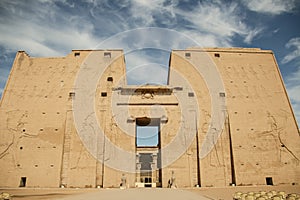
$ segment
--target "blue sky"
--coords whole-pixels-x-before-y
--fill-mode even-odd
[[[158,27],[172,29],[185,34],[196,40],[204,47],[256,47],[273,50],[277,59],[290,98],[299,123],[300,119],[300,17],[300,2],[295,0],[242,0],[238,1],[220,0],[205,1],[193,0],[81,0],[74,1],[63,0],[0,0],[0,95],[1,95],[7,79],[15,54],[19,50],[24,50],[34,57],[64,56],[74,49],[88,49],[95,48],[102,41],[118,33],[136,28],[149,27]],[[144,50],[126,55],[127,64],[130,72],[128,82],[139,84],[143,81],[161,83],[165,83],[168,59],[168,52],[159,52]],[[131,61],[139,63],[159,62],[151,67],[146,65],[138,70],[132,70],[136,64]],[[154,72],[156,76],[148,76]],[[160,54],[159,61],[154,61],[158,58]],[[157,73],[158,69],[162,73]]]

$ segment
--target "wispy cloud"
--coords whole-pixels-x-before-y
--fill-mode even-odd
[[[166,26],[171,27],[177,22],[176,20],[176,16],[174,12],[174,8],[178,5],[178,1],[173,0],[169,1],[161,0],[154,0],[150,1],[146,0],[132,0],[130,6],[130,12],[132,15],[132,20],[136,25],[141,26],[152,26],[158,23],[160,23],[160,25],[168,25]]]
[[[215,46],[228,46],[232,45],[232,40],[234,36],[238,35],[244,38],[245,43],[251,43],[252,39],[263,30],[260,28],[255,28],[251,27],[244,22],[245,17],[239,8],[238,4],[234,2],[230,3],[225,3],[222,1],[206,1],[201,2],[190,11],[184,11],[177,8],[176,13],[183,17],[186,21],[190,23],[191,28],[199,34],[207,38],[211,37],[210,38],[208,44],[215,44]],[[201,41],[205,47],[206,40],[201,40]]]
[[[293,38],[289,40],[287,44],[286,43],[285,47],[290,49],[294,49],[294,50],[283,58],[282,63],[284,64],[289,62],[298,58],[299,60],[300,56],[300,37],[296,37],[298,38]]]
[[[136,66],[127,70],[127,80],[128,84],[136,85],[153,84],[167,85],[168,69],[164,66],[160,65],[156,63],[147,63],[143,65]]]
[[[29,5],[26,1],[19,1],[17,5],[14,1],[1,1],[0,6],[3,20],[1,20],[0,33],[0,45],[15,51],[20,50],[25,50],[35,56],[54,56],[66,53],[66,49],[79,48],[90,48],[98,43],[98,39],[93,35],[93,25],[83,18],[76,16],[61,13],[59,8],[52,1],[43,1],[43,3],[36,1]]]
[[[106,0],[98,1],[87,0],[70,3],[66,0],[60,1],[43,0],[26,2],[24,1],[3,0],[0,3],[1,20],[0,18],[0,45],[15,51],[21,49],[27,51],[35,56],[49,56],[66,54],[70,49],[77,48],[93,48],[103,39],[117,33],[131,29],[149,26],[171,28],[189,35],[198,36],[200,43],[204,46],[231,46],[233,37],[237,35],[243,38],[245,43],[251,43],[252,39],[260,33],[262,29],[248,26],[245,22],[246,19],[240,11],[237,3],[225,3],[217,0],[210,2],[192,2],[196,5],[191,8],[185,9],[179,6],[179,1],[175,0],[168,1],[162,0],[149,1],[143,0],[125,0],[117,3],[113,1]]]
[[[277,15],[288,12],[292,12],[295,7],[296,0],[265,0],[261,1],[253,0],[244,0],[242,1],[248,9],[252,11],[266,14]]]
[[[0,48],[2,56],[8,56],[13,57],[11,53],[20,50],[25,50],[32,56],[64,56],[72,49],[81,49],[96,48],[101,41],[115,34],[137,28],[144,27],[159,27],[173,29],[197,41],[200,46],[218,47],[227,46],[235,46],[237,39],[247,45],[251,46],[255,38],[259,38],[264,32],[268,31],[268,26],[261,26],[256,23],[250,23],[247,14],[249,10],[254,12],[271,16],[293,12],[296,5],[296,0],[265,0],[261,1],[251,0],[233,1],[214,0],[210,1],[186,0],[155,0],[151,1],[145,0],[124,0],[120,1],[102,0],[81,0],[76,1],[62,0],[29,0],[25,1],[9,0],[0,0]],[[161,56],[146,54],[131,54],[125,55],[130,76],[127,78],[133,83],[152,82],[161,83],[165,82],[166,72],[165,64],[168,60],[168,54]],[[122,48],[153,44],[158,44],[172,48],[182,48],[188,43],[182,44],[178,38],[168,35],[149,35],[141,34],[132,36],[135,40],[128,39],[110,42],[108,48]],[[286,77],[288,90],[295,110],[300,110],[299,88],[300,70]],[[292,38],[285,47],[291,49],[291,53],[284,57],[282,64],[297,60],[300,55],[300,38]],[[12,61],[0,64],[0,95],[3,89]],[[300,113],[296,112],[299,120]],[[137,66],[136,70],[130,70]]]
[[[106,38],[120,32],[141,27],[158,27],[169,28],[185,34],[195,40],[202,46],[207,46],[211,47],[234,46],[236,37],[245,43],[249,44],[265,30],[260,27],[255,27],[247,23],[247,16],[236,1],[223,1],[219,0],[207,1],[199,1],[159,0],[150,1],[146,0],[125,0],[121,1],[101,0],[83,0],[79,1],[57,0],[30,0],[26,1],[6,0],[1,0],[0,5],[0,46],[12,51],[23,50],[27,51],[31,56],[62,56],[68,53],[72,49],[79,49],[96,48],[99,43]],[[166,41],[173,41],[172,48],[181,48],[184,46],[178,42],[180,40],[164,35],[138,35],[140,41],[130,44],[129,40],[116,44],[111,44],[110,48],[117,47],[123,48],[127,45],[134,45],[138,46],[145,41],[145,37],[153,43],[163,43]],[[140,77],[144,76],[145,72],[141,72]],[[254,7],[249,2],[249,7]],[[163,59],[168,60],[168,55]],[[129,56],[126,60],[131,61]],[[163,37],[169,39],[164,41]],[[165,73],[163,68],[161,73]],[[140,66],[146,66],[144,63]]]
[[[300,67],[299,67],[297,72],[287,77],[286,82],[286,86],[288,94],[289,97],[293,106],[294,113],[295,113],[298,124],[300,124],[300,92],[299,94],[300,88]]]
[[[131,52],[125,55],[126,57],[127,79],[127,83],[136,85],[153,83],[158,84],[162,84],[167,85],[168,69],[168,57],[170,52],[162,50],[156,49],[157,50],[149,49],[142,49],[135,51]]]
[[[300,124],[300,92],[299,94],[300,88],[300,37],[296,37],[298,38],[293,38],[289,40],[289,42],[284,46],[288,49],[291,49],[291,52],[285,56],[281,62],[284,64],[289,63],[295,64],[297,69],[295,72],[289,74],[285,79],[287,90],[292,103],[295,114],[298,121],[298,124]]]
[[[6,68],[0,66],[0,100],[4,89],[7,78],[9,74],[9,70],[10,69]]]
[[[263,32],[264,28],[262,27],[257,27],[253,29],[248,31],[245,35],[247,36],[244,38],[244,42],[248,44],[251,44],[253,39],[259,35],[259,34]]]

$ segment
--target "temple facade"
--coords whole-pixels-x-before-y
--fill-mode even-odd
[[[123,50],[74,50],[65,57],[33,58],[23,51],[17,52],[0,104],[0,187],[105,187],[153,187],[222,187],[234,185],[261,185],[300,184],[300,136],[296,120],[273,52],[256,48],[190,48],[183,50],[173,50],[170,55],[167,85],[127,85],[125,58]]]

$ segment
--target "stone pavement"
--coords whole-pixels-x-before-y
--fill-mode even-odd
[[[102,200],[100,199],[107,200],[167,200],[204,200],[208,200],[211,198],[206,198],[198,194],[184,190],[177,189],[157,188],[156,189],[150,188],[137,188],[133,189],[127,189],[123,190],[117,189],[108,189],[102,190],[98,192],[89,193],[85,194],[73,195],[70,197],[60,198],[60,200],[97,200]]]

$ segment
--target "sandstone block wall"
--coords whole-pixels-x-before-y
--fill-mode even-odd
[[[230,186],[228,185],[300,184],[300,138],[297,125],[275,57],[271,51],[256,49],[232,48],[213,48],[207,49],[191,48],[184,50],[173,50],[170,57],[168,85],[164,86],[145,85],[141,86],[127,86],[126,81],[125,57],[122,50],[73,50],[67,57],[49,58],[33,58],[22,51],[17,53],[8,81],[2,96],[0,107],[0,187],[18,187],[24,185],[28,187],[119,187],[123,173],[127,178],[128,187],[136,187],[138,171],[122,171],[122,164],[136,170],[136,157],[140,151],[136,146],[136,120],[140,118],[160,119],[159,147],[149,148],[143,152],[162,150],[158,155],[162,167],[154,180],[163,187],[167,187],[172,174],[176,177],[177,187],[192,187],[196,185],[207,187]],[[91,70],[90,61],[103,72],[97,82],[96,89],[93,98],[94,114],[107,140],[95,133],[90,142],[94,148],[92,153],[86,146],[75,123],[73,102],[79,98],[77,91],[76,80],[80,67],[87,71]],[[106,144],[106,140],[132,157],[120,159],[120,166],[114,166],[120,153]],[[93,129],[97,124],[88,123],[81,126]],[[215,114],[216,106],[221,111]]]

